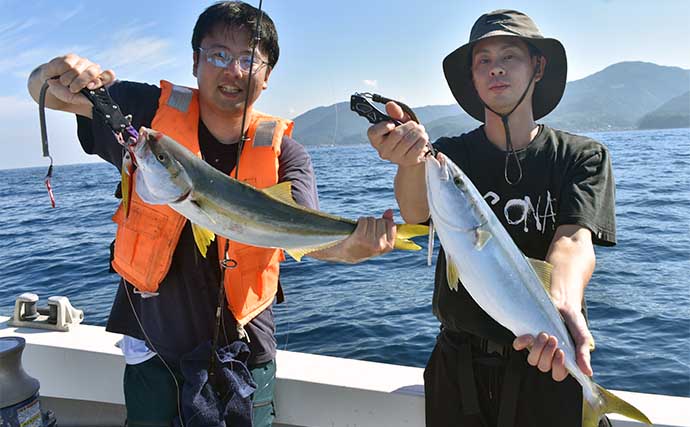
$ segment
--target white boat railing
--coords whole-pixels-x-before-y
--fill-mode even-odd
[[[338,426],[377,427],[424,427],[423,369],[417,368],[279,350],[277,357],[276,426],[295,426],[334,427]],[[124,399],[122,389],[124,359],[115,344],[122,336],[106,332],[102,327],[79,325],[69,332],[56,332],[34,329],[8,327],[7,318],[0,316],[0,336],[23,336],[27,343],[22,362],[27,373],[40,381],[43,406],[55,410],[60,426],[73,425],[103,425],[124,425]],[[618,391],[613,392],[638,407],[659,427],[690,427],[690,398]],[[611,418],[615,427],[629,427],[642,425],[613,414]]]

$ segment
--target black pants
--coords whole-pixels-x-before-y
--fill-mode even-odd
[[[526,363],[527,351],[517,352],[508,347],[494,346],[479,338],[468,334],[452,333],[446,330],[440,333],[424,373],[426,413],[426,427],[581,427],[582,405],[582,393],[580,384],[569,375],[563,382],[554,382],[550,373],[544,373]],[[600,422],[600,427],[610,427],[609,421],[605,419]]]

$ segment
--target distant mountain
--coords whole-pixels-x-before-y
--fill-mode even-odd
[[[679,128],[690,127],[690,90],[682,95],[672,99],[657,109],[643,116],[637,123],[639,129]]]
[[[554,127],[574,131],[591,131],[636,129],[646,115],[659,110],[666,119],[657,118],[650,122],[644,121],[644,126],[663,126],[666,120],[673,124],[673,111],[683,112],[683,99],[669,103],[690,88],[690,70],[641,62],[622,62],[610,66],[601,71],[582,79],[567,83],[563,99],[556,109],[540,121]],[[367,142],[366,130],[369,126],[368,122],[351,111],[347,101],[329,106],[312,109],[294,119],[295,125],[294,137],[304,145],[356,144]],[[457,104],[451,105],[412,107],[432,139],[445,135],[458,135],[476,127],[479,123],[463,112]],[[686,101],[685,108],[690,108]],[[684,126],[690,126],[686,121]]]
[[[671,99],[690,89],[690,71],[675,67],[660,66],[655,64],[642,62],[622,62],[610,66],[599,72],[585,78],[568,83],[563,100],[553,112],[544,118],[544,122],[560,128],[577,131],[620,129],[633,129],[637,127],[637,121],[644,115],[658,108]]]
[[[370,125],[367,121],[350,110],[349,102],[342,102],[326,107],[320,107],[310,110],[294,119],[295,123],[294,138],[301,143],[305,145],[358,144],[367,142],[366,131]],[[446,106],[430,106],[413,108],[416,114],[422,123],[431,122],[441,117],[454,116],[461,114],[462,110],[458,105],[448,105]],[[384,109],[384,105],[378,104],[377,107]]]

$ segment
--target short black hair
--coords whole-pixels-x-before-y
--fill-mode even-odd
[[[210,34],[220,26],[230,29],[245,29],[249,31],[250,35],[254,35],[254,30],[260,14],[258,9],[241,1],[222,1],[209,6],[198,18],[193,31],[192,42],[193,51],[198,52],[203,38]],[[275,67],[279,56],[278,36],[274,23],[268,15],[263,11],[259,33],[259,49],[268,56],[268,62],[271,68]],[[253,48],[254,41],[252,37],[251,43]]]

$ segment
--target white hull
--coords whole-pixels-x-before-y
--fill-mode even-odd
[[[321,427],[381,427],[424,427],[423,369],[285,351],[279,351],[277,357],[277,385],[276,394],[277,412],[276,427],[304,426]],[[122,336],[106,332],[102,327],[79,325],[69,332],[54,332],[35,329],[8,327],[7,318],[0,316],[0,336],[21,336],[27,340],[22,362],[27,373],[40,381],[42,408],[54,410],[60,427],[77,426],[122,426],[124,422],[124,399],[122,391],[122,378],[124,359],[115,344]],[[612,391],[643,411],[659,427],[690,427],[690,398],[616,391]],[[611,417],[615,427],[628,427],[642,425],[615,415]]]

